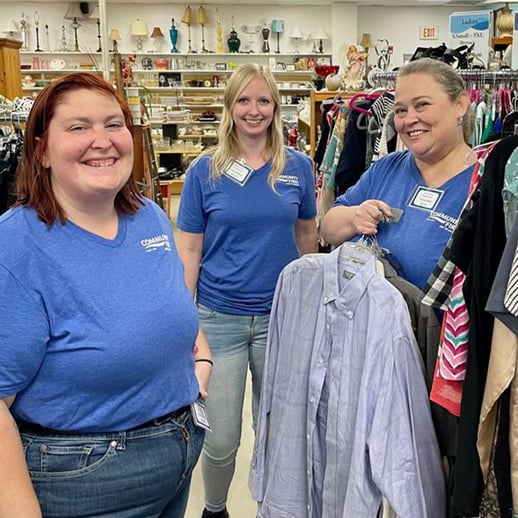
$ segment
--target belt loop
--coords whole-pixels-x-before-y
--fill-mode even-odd
[[[119,432],[117,441],[117,445],[116,449],[119,450],[126,450],[126,433],[124,430],[123,432]]]

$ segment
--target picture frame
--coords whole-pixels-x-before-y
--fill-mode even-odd
[[[227,64],[225,63],[219,62],[221,63],[215,63],[215,69],[219,71],[226,70],[227,70]]]

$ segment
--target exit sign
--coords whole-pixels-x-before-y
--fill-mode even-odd
[[[439,38],[439,30],[438,26],[420,26],[420,39],[423,40],[438,40]]]

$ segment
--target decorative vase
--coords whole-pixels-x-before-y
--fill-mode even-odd
[[[175,25],[174,20],[173,18],[172,20],[172,24],[169,31],[171,42],[172,44],[171,53],[179,53],[179,51],[177,47],[176,46],[178,38],[178,31]]]
[[[339,74],[329,74],[325,79],[325,85],[328,91],[333,91],[331,92],[337,91],[340,89],[342,78]]]
[[[325,84],[325,79],[321,77],[322,78],[313,79],[312,81],[314,85],[316,90],[321,90],[324,88]]]
[[[231,53],[238,53],[240,48],[241,42],[235,29],[233,28],[232,28],[227,41],[228,46]]]

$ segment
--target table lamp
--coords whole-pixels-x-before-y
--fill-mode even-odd
[[[155,48],[157,53],[161,52],[162,43],[164,38],[165,37],[160,28],[161,27],[155,26],[152,31],[151,35],[150,36],[154,41]]]
[[[181,22],[187,24],[188,28],[188,53],[192,53],[191,40],[191,25],[193,20],[192,17],[192,10],[189,4],[185,9],[181,19]]]
[[[100,13],[98,5],[96,5],[93,10],[89,17],[91,19],[96,20],[97,28],[97,33],[98,45],[97,52],[102,52],[101,40],[100,21]]]
[[[74,45],[73,52],[80,52],[78,41],[78,37],[77,30],[82,25],[78,22],[78,18],[82,18],[83,16],[79,3],[69,3],[67,10],[63,18],[67,20],[73,20],[71,25],[73,29],[74,33]]]
[[[279,40],[280,34],[284,32],[284,20],[277,19],[273,19],[275,20],[272,20],[271,28],[272,32],[273,33],[277,35],[277,46],[276,53],[280,53],[279,42]]]
[[[137,52],[143,52],[143,38],[147,37],[148,31],[147,27],[146,22],[138,18],[132,22],[130,28],[130,35],[136,37],[137,41]]]
[[[319,44],[318,49],[319,53],[323,53],[324,48],[323,47],[323,41],[328,39],[328,36],[326,32],[321,28],[320,28],[317,33],[314,37],[314,40],[319,42]]]
[[[121,41],[121,37],[118,29],[111,29],[108,39],[113,42],[112,43],[112,52],[114,53],[118,52],[117,41]]]
[[[291,38],[294,42],[295,48],[294,52],[299,54],[299,47],[300,41],[303,37],[301,30],[297,25],[296,27],[294,27],[290,35],[290,40]]]
[[[208,21],[207,14],[205,8],[202,6],[200,6],[197,12],[197,24],[201,25],[202,33],[202,47],[201,52],[206,53],[210,52],[205,47],[205,43],[204,26]]]

